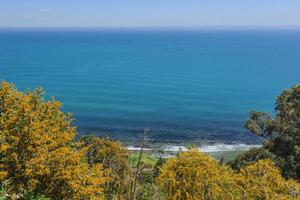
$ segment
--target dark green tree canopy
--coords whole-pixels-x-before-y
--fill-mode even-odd
[[[275,160],[277,164],[281,169],[283,173],[286,178],[296,178],[300,180],[300,85],[297,85],[290,89],[284,90],[281,94],[276,100],[275,113],[274,117],[270,114],[262,112],[251,112],[248,120],[245,125],[248,130],[254,134],[266,138],[266,140],[264,144],[264,148],[271,152],[271,153],[275,155]]]

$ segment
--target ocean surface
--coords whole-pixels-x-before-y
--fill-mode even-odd
[[[32,29],[16,30],[1,29],[0,34],[0,79],[15,83],[16,87],[22,90],[32,89],[40,86],[45,89],[47,98],[54,96],[63,103],[63,111],[72,112],[80,134],[91,133],[109,136],[120,139],[134,139],[141,136],[144,128],[150,128],[150,138],[162,141],[215,141],[253,143],[260,141],[244,129],[243,125],[250,111],[255,110],[273,112],[275,98],[282,90],[300,82],[300,30],[274,30],[182,30],[79,30],[50,29],[36,30]]]

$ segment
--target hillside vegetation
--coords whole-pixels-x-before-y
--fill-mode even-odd
[[[120,142],[94,136],[85,136],[76,140],[77,130],[72,124],[73,120],[70,115],[61,111],[61,103],[53,99],[48,101],[43,98],[43,93],[41,89],[25,92],[18,91],[13,84],[2,82],[0,92],[0,199],[70,199],[145,200],[226,200],[236,199],[273,200],[300,199],[300,85],[284,91],[276,100],[276,116],[272,117],[269,113],[251,112],[250,117],[245,126],[249,130],[256,135],[266,138],[262,148],[253,149],[238,157],[227,164],[218,161],[191,146],[187,152],[178,152],[176,157],[166,159],[160,158],[156,160],[143,154],[143,147],[139,153],[131,154],[124,148]]]

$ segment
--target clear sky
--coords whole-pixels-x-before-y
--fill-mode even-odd
[[[177,27],[226,26],[300,26],[300,0],[0,0],[0,27],[105,27]]]

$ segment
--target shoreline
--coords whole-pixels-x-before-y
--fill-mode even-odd
[[[213,145],[203,145],[197,146],[197,149],[199,149],[199,151],[206,153],[224,152],[233,151],[246,151],[252,148],[258,148],[262,146],[263,145],[255,144],[246,144],[242,143],[238,144],[229,144],[221,143],[217,143]],[[158,149],[154,148],[144,148],[145,151],[158,151],[171,152],[186,151],[188,150],[188,146],[186,145],[166,145]],[[140,147],[132,146],[133,145],[125,147],[130,151],[139,151],[140,149]]]
[[[263,146],[259,144],[249,144],[239,143],[233,144],[217,143],[215,144],[207,144],[197,145],[196,148],[200,151],[204,153],[210,154],[211,156],[217,160],[222,160],[227,161],[234,160],[236,156],[245,152],[252,148],[257,148]],[[150,147],[148,146],[143,149],[144,154],[146,155],[150,155],[150,157],[163,158],[168,158],[175,157],[179,151],[188,151],[188,146],[190,145],[174,145],[166,144],[159,147]],[[140,152],[141,148],[139,147],[134,146],[130,145],[131,146],[125,146],[131,153],[135,154]]]

